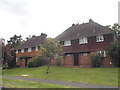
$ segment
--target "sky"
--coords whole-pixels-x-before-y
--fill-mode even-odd
[[[26,36],[33,35],[39,36],[42,33],[46,33],[48,36],[53,38],[55,37],[64,31],[68,28],[73,24],[80,23],[80,24],[84,22],[85,23],[89,21],[89,19],[91,19],[96,22],[104,26],[109,25],[113,25],[113,23],[117,23],[118,21],[118,4],[119,0],[0,0],[0,38],[4,38],[6,41],[10,39],[9,38],[16,34],[18,35],[22,34],[24,40]]]

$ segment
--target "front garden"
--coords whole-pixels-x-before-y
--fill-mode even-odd
[[[3,76],[13,76],[22,77],[21,75],[25,74],[29,75],[27,77],[41,78],[45,79],[56,80],[67,81],[78,82],[91,83],[96,84],[107,85],[114,86],[118,86],[118,68],[73,68],[69,67],[55,66],[51,66],[49,72],[49,74],[46,74],[46,72],[47,66],[40,66],[42,67],[30,68],[21,68],[5,69],[3,71]],[[3,80],[4,82],[4,79]]]

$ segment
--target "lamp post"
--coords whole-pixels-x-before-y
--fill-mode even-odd
[[[0,54],[1,52],[0,57],[0,69],[2,67],[2,63],[4,59],[4,42],[5,40],[1,38],[0,39]]]
[[[2,63],[4,59],[4,42],[5,40],[1,38],[0,39],[0,80],[1,78],[0,83],[0,90],[2,87]]]

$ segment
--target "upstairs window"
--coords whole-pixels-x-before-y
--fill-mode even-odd
[[[38,51],[38,47],[35,47],[35,51]]]
[[[18,53],[18,50],[16,50],[16,53]]]
[[[33,50],[30,48],[28,48],[28,52],[31,52]]]
[[[79,40],[79,44],[84,44],[88,43],[88,42],[87,38],[83,37],[85,38],[80,38]]]
[[[24,53],[24,49],[21,49],[21,53]]]
[[[64,46],[70,46],[71,45],[71,41],[69,39],[68,41],[64,41]]]
[[[101,56],[102,57],[106,57],[106,51],[97,51],[97,54]]]
[[[97,42],[101,42],[105,40],[104,39],[103,35],[99,36],[97,36],[96,39]]]

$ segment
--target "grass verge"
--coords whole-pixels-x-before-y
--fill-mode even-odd
[[[13,80],[9,79],[3,79],[3,87],[16,88],[72,88],[74,87],[66,86],[59,85],[44,83],[36,82],[24,80],[17,80],[11,79]]]
[[[11,69],[3,70],[3,76],[16,76],[20,77],[22,74],[26,74],[30,75],[27,77],[41,78],[55,80],[69,81],[78,82],[91,83],[98,84],[107,85],[118,86],[118,68],[74,68],[66,67],[52,66],[50,67],[49,74],[47,74],[45,73],[47,68],[47,66],[40,66],[42,67],[32,68],[15,68]]]

